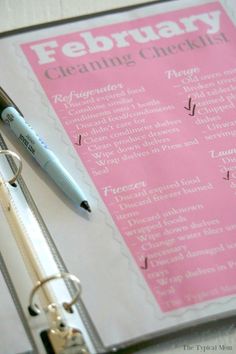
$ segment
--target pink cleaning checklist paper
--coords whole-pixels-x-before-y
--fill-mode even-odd
[[[236,226],[235,217],[236,195],[235,101],[236,97],[236,30],[219,2],[159,14],[153,11],[152,15],[121,22],[88,29],[83,29],[78,21],[78,31],[23,44],[21,47],[57,115],[109,211],[118,229],[162,311],[165,312],[219,298],[236,294]]]

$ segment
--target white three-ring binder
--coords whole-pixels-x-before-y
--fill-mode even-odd
[[[225,163],[223,176],[217,166],[220,156],[211,160],[210,151],[235,153],[235,98],[224,114],[214,115],[214,94],[204,101],[194,80],[212,84],[219,74],[222,78],[209,93],[231,90],[228,99],[235,97],[235,26],[236,21],[234,0],[180,0],[160,3],[103,16],[98,16],[0,38],[1,84],[21,109],[29,122],[49,144],[89,197],[92,213],[75,210],[10,134],[5,124],[0,126],[10,150],[17,151],[23,162],[23,171],[14,180],[21,164],[17,161],[15,168],[10,157],[0,154],[0,265],[14,301],[29,338],[28,342],[18,348],[17,338],[21,341],[19,324],[4,306],[1,311],[4,321],[0,324],[0,354],[20,354],[30,350],[40,354],[109,353],[143,342],[170,335],[175,331],[210,322],[214,329],[214,320],[222,321],[236,313],[235,252],[235,181],[229,180]],[[209,104],[213,122],[206,133],[203,127],[208,121],[207,117],[197,117],[198,108]],[[81,42],[84,37],[95,43],[98,61]],[[51,62],[37,65],[38,54],[39,47]],[[1,304],[7,303],[7,288],[0,295]],[[67,108],[66,103],[72,92],[79,93]],[[130,66],[119,58],[128,58],[131,53],[134,59]],[[166,353],[177,353],[170,341]],[[61,48],[75,56],[69,60]],[[189,341],[178,336],[180,346]],[[114,47],[104,52],[105,42]],[[126,103],[119,99],[124,96],[132,99]],[[1,329],[5,324],[8,329],[3,337]],[[208,232],[204,225],[213,226],[213,231]],[[219,104],[226,98],[218,93]],[[235,159],[228,156],[235,170]],[[8,150],[2,140],[0,149]],[[209,33],[218,29],[223,33]],[[190,72],[197,74],[192,79]],[[192,106],[196,112],[188,111]],[[184,80],[194,81],[191,85]],[[113,153],[115,158],[108,158]]]

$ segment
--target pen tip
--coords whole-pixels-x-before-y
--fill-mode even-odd
[[[80,205],[81,208],[83,208],[89,212],[91,212],[91,209],[87,201],[83,201]]]

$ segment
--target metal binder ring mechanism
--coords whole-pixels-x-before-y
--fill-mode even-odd
[[[14,173],[13,177],[7,181],[6,182],[10,183],[8,184],[14,185],[15,182],[21,173],[22,169],[22,163],[21,159],[15,152],[8,150],[0,150],[0,154],[4,155],[8,155],[12,157],[17,159],[19,164],[15,172]]]
[[[36,316],[36,315],[40,314],[40,310],[36,304],[34,304],[34,297],[36,293],[42,286],[51,281],[61,279],[67,279],[72,281],[76,286],[76,291],[73,297],[69,303],[63,302],[63,306],[67,312],[72,312],[72,307],[78,300],[82,289],[80,281],[77,277],[69,273],[59,273],[45,278],[41,281],[38,282],[34,287],[31,292],[29,302],[29,311],[32,316]],[[52,303],[48,305],[48,309],[53,306],[57,305],[61,305],[62,304],[58,304]]]

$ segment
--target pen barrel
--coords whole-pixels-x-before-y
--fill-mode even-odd
[[[19,113],[14,107],[7,107],[2,111],[1,116],[2,120],[9,125],[11,130],[24,146],[27,150],[42,167],[47,163],[53,153],[50,151],[45,143],[36,133],[32,128]]]
[[[75,181],[66,170],[52,151],[48,149],[47,145],[44,142],[35,132],[31,127],[14,107],[7,107],[2,111],[1,116],[2,120],[6,123],[9,124],[10,128],[31,155],[47,173],[66,195],[72,200],[75,205],[81,205],[82,202],[86,200],[85,196]]]
[[[74,202],[74,204],[80,205],[82,202],[86,200],[86,198],[82,191],[78,186],[76,182],[62,165],[59,160],[55,157],[54,158],[48,161],[44,167],[44,169],[47,173],[54,181],[67,196],[68,198]]]

